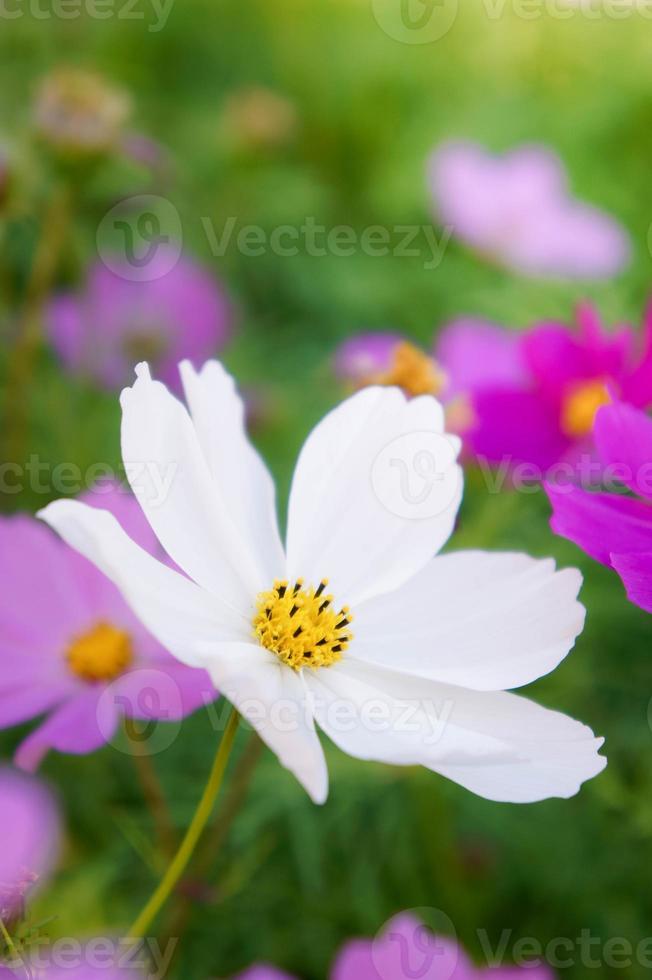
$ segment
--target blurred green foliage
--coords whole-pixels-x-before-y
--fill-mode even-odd
[[[144,169],[123,162],[104,167],[79,191],[71,240],[59,274],[61,282],[76,281],[95,256],[95,229],[104,212],[122,197],[153,189],[173,202],[182,216],[186,247],[224,279],[239,311],[238,332],[225,358],[244,385],[273,389],[278,410],[258,436],[286,498],[293,458],[308,429],[340,396],[328,366],[336,342],[357,329],[393,326],[429,346],[436,328],[455,315],[471,313],[519,328],[547,316],[568,320],[574,301],[590,296],[609,320],[639,319],[647,294],[651,262],[647,239],[652,213],[652,33],[645,17],[520,19],[509,4],[492,20],[481,3],[468,3],[447,35],[435,44],[405,46],[383,33],[365,0],[177,0],[163,29],[152,33],[149,9],[142,1],[145,20],[22,17],[3,21],[0,36],[0,134],[10,148],[22,208],[4,220],[5,340],[11,342],[13,298],[25,276],[36,233],[30,207],[45,191],[39,156],[26,138],[35,83],[61,62],[97,69],[132,93],[136,127],[168,148],[172,168],[153,186]],[[649,618],[626,603],[619,580],[549,533],[547,504],[541,495],[491,496],[477,474],[470,474],[459,529],[459,545],[526,550],[583,567],[588,624],[572,656],[533,692],[538,700],[579,717],[605,737],[610,767],[574,799],[521,807],[487,803],[429,773],[358,763],[327,747],[333,785],[328,803],[319,810],[268,753],[257,771],[249,797],[210,873],[211,888],[196,902],[173,970],[182,977],[228,976],[256,960],[268,960],[308,980],[324,976],[339,945],[354,935],[372,935],[398,910],[422,906],[444,909],[473,956],[483,953],[477,930],[486,930],[493,947],[511,929],[507,951],[520,936],[577,938],[586,928],[603,941],[622,936],[634,944],[652,934],[649,871],[652,852],[651,657]],[[523,141],[548,141],[566,160],[575,192],[620,217],[634,236],[635,256],[631,269],[617,281],[583,287],[518,279],[451,244],[439,268],[424,269],[424,257],[246,256],[231,247],[222,258],[212,257],[201,219],[210,218],[218,232],[228,216],[267,228],[313,219],[323,225],[427,224],[432,220],[424,176],[426,156],[439,139],[469,136],[499,150]],[[153,887],[152,831],[129,758],[110,748],[87,758],[50,757],[44,771],[60,789],[70,834],[61,874],[33,912],[54,936],[119,933]],[[44,347],[25,398],[30,418],[30,450],[51,461],[119,463],[117,397],[64,375]],[[224,127],[224,109],[234,92],[256,84],[289,98],[297,113],[296,134],[281,145],[257,152],[236,146]],[[186,722],[171,748],[155,758],[179,828],[186,826],[208,770],[216,737],[205,714]],[[45,501],[28,493],[5,507],[34,509]],[[568,977],[594,976],[596,972],[577,958]],[[7,755],[22,733],[14,730],[1,738]],[[615,973],[636,978],[648,971],[637,965]]]

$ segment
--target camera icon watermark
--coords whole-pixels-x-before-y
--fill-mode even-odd
[[[374,459],[371,470],[371,482],[375,495],[386,510],[398,517],[410,520],[426,520],[443,514],[458,503],[462,489],[462,472],[456,461],[460,448],[460,441],[456,436],[430,431],[417,431],[399,436],[384,447]]]
[[[179,212],[168,199],[155,195],[139,195],[121,201],[105,214],[98,227],[96,238],[98,255],[107,268],[121,278],[136,282],[146,282],[161,278],[168,274],[178,262],[182,252],[183,230]]]
[[[433,43],[445,37],[455,24],[459,9],[459,0],[371,0],[374,18],[383,31],[391,38],[405,44],[420,45]]]

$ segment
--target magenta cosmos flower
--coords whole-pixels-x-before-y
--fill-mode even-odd
[[[336,959],[330,975],[331,980],[412,980],[417,977],[421,980],[513,980],[551,980],[555,976],[548,967],[533,963],[523,967],[493,967],[489,969],[476,968],[459,945],[452,939],[436,936],[421,922],[410,914],[402,914],[390,921],[384,931],[374,940],[354,940],[345,946]],[[267,966],[256,966],[240,976],[237,980],[293,980],[287,975]]]
[[[565,171],[559,158],[547,148],[535,145],[519,147],[502,156],[491,155],[476,143],[448,142],[439,147],[431,157],[429,165],[429,182],[440,220],[463,242],[510,269],[529,275],[571,279],[598,279],[613,276],[627,264],[630,253],[630,240],[624,229],[610,216],[571,197]]]
[[[652,484],[652,420],[644,413],[621,402],[600,408],[596,419],[594,435],[606,476],[617,481],[642,498],[606,493],[591,493],[571,484],[561,485],[547,484],[546,489],[553,508],[551,526],[556,533],[573,541],[594,559],[617,570],[624,584],[630,601],[652,613]]]
[[[17,764],[28,771],[36,768],[49,749],[80,755],[94,751],[112,737],[122,716],[143,720],[175,721],[217,697],[207,673],[180,664],[148,633],[107,578],[77,552],[67,546],[43,524],[30,516],[0,517],[0,564],[4,585],[0,599],[0,656],[4,665],[0,675],[0,727],[9,727],[43,715],[47,716],[21,744],[16,755]],[[159,556],[159,548],[136,500],[114,485],[85,496],[86,503],[111,511],[148,552]]]
[[[23,917],[26,896],[51,872],[58,854],[60,837],[60,826],[58,810],[52,795],[42,782],[3,765],[0,769],[0,895],[0,917],[6,926]]]
[[[132,378],[134,364],[146,357],[164,383],[178,390],[177,363],[185,357],[197,365],[222,350],[230,334],[232,317],[231,308],[222,289],[207,271],[185,256],[175,261],[167,246],[159,246],[141,281],[134,281],[134,269],[125,262],[113,261],[111,270],[101,263],[94,264],[82,292],[61,294],[52,300],[47,315],[48,332],[58,355],[70,372],[86,374],[107,388],[120,388]]]
[[[438,350],[445,368],[468,393],[473,421],[466,433],[467,441],[477,456],[491,463],[529,464],[542,476],[556,464],[562,464],[572,475],[593,462],[592,428],[597,411],[613,397],[642,408],[652,402],[652,309],[647,312],[642,345],[638,342],[635,329],[626,325],[611,333],[604,330],[595,309],[586,304],[578,307],[576,328],[555,322],[543,323],[520,335],[496,327],[465,322],[451,324],[441,334]]]

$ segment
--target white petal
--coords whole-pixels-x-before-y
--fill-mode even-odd
[[[168,554],[193,580],[216,596],[250,614],[257,592],[267,586],[250,560],[239,533],[224,503],[219,487],[213,479],[192,422],[186,409],[161,383],[152,381],[147,365],[138,365],[135,385],[122,392],[122,454],[130,483],[154,531]]]
[[[569,652],[584,625],[585,608],[576,601],[582,579],[577,569],[555,570],[554,560],[535,560],[526,555],[477,552],[468,551],[438,557],[402,588],[382,598],[369,600],[355,609],[354,637],[349,655],[371,663],[383,664],[406,673],[479,690],[502,690],[527,684],[554,669]]]
[[[602,742],[585,726],[564,715],[541,707],[527,699],[503,692],[478,692],[407,676],[354,661],[344,661],[333,667],[310,672],[306,681],[313,695],[316,721],[342,750],[358,758],[403,765],[420,764],[453,780],[487,799],[508,802],[531,802],[552,797],[574,796],[582,783],[602,770],[607,761],[597,754]]]
[[[244,405],[232,378],[218,361],[208,361],[198,373],[187,360],[179,366],[189,408],[203,452],[214,480],[221,490],[221,502],[228,512],[253,563],[258,564],[263,588],[269,588],[275,579],[284,575],[285,557],[278,530],[274,483],[262,459],[249,441],[246,433]]]
[[[280,663],[278,659],[260,646],[250,643],[236,643],[204,650],[204,663],[213,681],[220,691],[240,712],[254,728],[283,765],[293,773],[315,803],[324,803],[328,793],[328,774],[323,751],[314,724],[311,699],[300,674]]]
[[[246,637],[251,625],[247,620],[177,572],[162,564],[138,546],[129,538],[111,513],[72,500],[60,500],[49,505],[37,515],[45,521],[70,545],[88,559],[114,583],[134,612],[157,639],[178,659],[192,666],[201,666],[203,662],[198,643],[239,640]]]
[[[323,419],[308,437],[298,460],[291,491],[288,524],[288,576],[301,577],[314,584],[326,576],[338,601],[351,605],[396,588],[413,576],[442,547],[452,531],[462,492],[462,473],[455,461],[460,445],[456,437],[444,435],[442,407],[430,396],[408,400],[397,388],[368,388],[351,397]]]

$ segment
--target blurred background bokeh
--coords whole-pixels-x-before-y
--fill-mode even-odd
[[[380,0],[169,0],[169,10],[149,2],[68,6],[17,2],[0,13],[0,140],[3,164],[0,227],[2,438],[4,462],[71,463],[84,473],[99,461],[120,471],[118,389],[124,381],[121,360],[106,378],[97,367],[109,335],[126,327],[107,322],[124,305],[123,285],[90,281],[105,257],[101,222],[123,200],[155,194],[163,223],[178,214],[191,274],[211,278],[202,324],[212,331],[185,320],[184,281],[161,301],[203,357],[219,351],[249,397],[252,430],[286,497],[293,459],[310,426],[344,395],[331,367],[338,343],[357,331],[392,328],[430,349],[439,328],[459,315],[475,315],[517,330],[552,317],[568,323],[576,301],[591,298],[609,323],[638,322],[650,291],[652,199],[652,21],[639,12],[593,17],[558,3],[525,17],[518,4],[464,3],[441,38],[418,45],[393,37]],[[652,855],[652,708],[650,624],[646,614],[627,603],[618,579],[548,530],[549,505],[543,493],[489,494],[483,478],[470,467],[455,546],[519,549],[581,566],[588,627],[565,664],[536,686],[535,699],[582,719],[606,739],[609,768],[572,799],[522,807],[489,803],[428,772],[359,763],[327,746],[333,788],[326,807],[318,808],[267,752],[258,767],[246,802],[211,866],[207,886],[188,888],[183,940],[172,971],[186,978],[227,977],[255,961],[266,960],[308,980],[324,977],[340,944],[354,935],[374,935],[397,911],[423,907],[445,911],[461,941],[479,962],[504,939],[507,961],[518,938],[597,937],[601,945],[620,936],[634,946],[652,934],[649,871]],[[545,281],[516,275],[451,241],[434,269],[423,234],[416,255],[312,254],[244,253],[235,240],[241,227],[346,226],[355,229],[435,226],[425,170],[431,150],[448,138],[473,139],[498,152],[527,141],[549,144],[566,163],[573,193],[610,213],[630,231],[634,258],[623,275],[598,283]],[[42,770],[60,789],[68,831],[62,869],[30,913],[51,935],[118,934],[149,893],[160,869],[130,757],[110,746],[88,757],[49,756]],[[185,827],[203,785],[217,735],[202,711],[186,720],[171,745],[154,758],[178,828]],[[64,489],[10,491],[5,469],[3,511],[35,510]],[[57,332],[46,299],[56,291],[82,303]],[[153,356],[151,333],[136,329],[121,355]],[[577,947],[563,976],[596,975]],[[71,123],[57,102],[68,78],[76,108]],[[1,733],[2,754],[8,758],[27,728]],[[615,972],[601,966],[603,975],[644,976],[641,962]],[[86,124],[85,110],[103,100],[103,121]],[[81,329],[88,349],[75,360],[74,329]],[[139,325],[157,315],[154,299],[139,315]],[[230,218],[236,229],[220,249]]]

